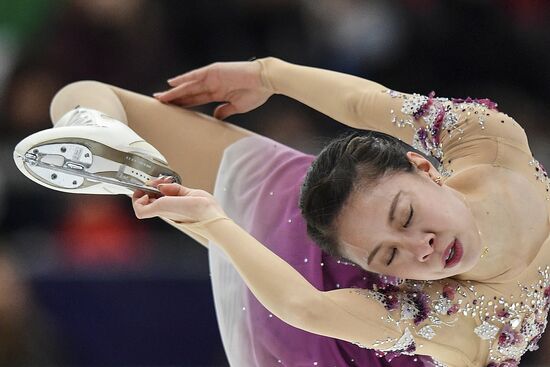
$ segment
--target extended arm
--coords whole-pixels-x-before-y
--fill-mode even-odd
[[[391,289],[391,293],[356,289],[345,289],[326,292],[317,290],[301,274],[230,219],[210,194],[202,190],[190,189],[177,184],[158,185],[164,197],[150,198],[142,192],[136,192],[133,198],[134,208],[139,219],[160,216],[172,219],[174,224],[209,240],[211,245],[219,246],[227,255],[251,291],[261,303],[279,318],[293,326],[312,333],[340,339],[366,347],[393,353],[428,354],[449,365],[472,365],[470,355],[485,361],[486,356],[479,354],[479,341],[474,338],[475,323],[473,318],[458,318],[459,304],[469,304],[470,298],[467,292],[459,292],[456,284],[431,282],[421,289],[421,282],[411,290]],[[461,337],[456,346],[449,343],[451,333],[460,333]],[[394,299],[399,302],[388,304],[387,299]]]
[[[500,159],[497,154],[512,145],[512,154],[516,154],[519,150],[530,155],[525,134],[519,125],[510,117],[497,111],[495,103],[487,99],[450,99],[436,97],[434,92],[427,95],[402,93],[387,88],[377,83],[361,78],[336,72],[293,64],[270,57],[250,62],[239,62],[215,63],[183,74],[170,80],[171,89],[154,95],[162,102],[190,106],[214,102],[224,102],[214,110],[214,116],[223,119],[234,114],[247,112],[262,105],[274,93],[282,94],[299,101],[351,127],[380,131],[396,137],[438,160],[450,171],[457,171],[476,164],[498,164],[512,169],[510,158]],[[457,166],[446,167],[450,162],[467,157]]]
[[[409,318],[398,323],[389,320],[399,320],[399,311],[391,313],[379,302],[373,292],[365,290],[343,289],[325,292],[317,290],[293,268],[227,217],[218,217],[206,221],[190,224],[179,224],[187,229],[207,238],[222,248],[257,299],[276,316],[293,326],[312,333],[348,341],[367,348],[397,353],[430,355],[449,366],[476,366],[475,359],[483,356],[471,356],[479,349],[479,342],[466,334],[473,334],[473,320],[461,320],[461,324],[436,331],[439,337],[435,340],[419,338],[418,330],[422,328]],[[462,336],[452,347],[448,342],[457,332]]]
[[[296,327],[307,330],[304,323],[310,305],[321,300],[322,292],[313,287],[300,273],[258,241],[230,219],[222,216],[202,222],[190,224],[178,224],[178,225],[203,237],[220,246],[230,259],[252,292],[261,302],[267,308],[279,318]]]
[[[356,128],[379,130],[398,137],[407,142],[411,142],[414,129],[398,129],[391,121],[390,110],[395,106],[396,117],[400,117],[401,112],[397,102],[392,99],[387,88],[368,80],[336,72],[291,64],[275,58],[270,57],[250,62],[230,62],[216,63],[188,72],[169,80],[170,90],[155,94],[156,98],[165,103],[172,103],[187,107],[213,102],[224,102],[214,110],[214,117],[223,119],[236,113],[244,113],[260,106],[274,93],[282,94],[297,100],[343,123]]]
[[[359,129],[368,129],[381,131],[399,138],[411,145],[414,129],[401,129],[391,121],[394,116],[400,118],[402,114],[400,104],[392,99],[389,89],[373,81],[342,73],[310,67],[292,64],[273,57],[257,60],[262,66],[262,80],[265,87],[275,93],[287,96],[303,103],[349,126]]]
[[[372,81],[342,73],[292,64],[272,57],[258,60],[261,66],[261,75],[263,87],[274,93],[279,93],[297,100],[343,123],[355,128],[380,131],[396,137],[424,153],[437,159],[449,175],[477,164],[492,164],[515,170],[523,171],[527,166],[524,161],[517,163],[517,156],[522,155],[530,159],[531,154],[525,133],[519,124],[512,118],[496,109],[497,104],[487,99],[451,99],[435,97],[433,92],[428,95],[411,94],[394,91]]]

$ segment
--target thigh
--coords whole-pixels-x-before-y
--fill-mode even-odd
[[[138,134],[162,153],[172,168],[181,175],[183,184],[190,187],[205,190],[212,193],[221,159],[225,148],[243,138],[257,134],[232,124],[217,120],[209,116],[179,107],[160,103],[154,98],[95,81],[83,81],[70,84],[59,91],[52,102],[51,109],[52,120],[57,121],[64,113],[78,105],[99,110],[126,123]]]

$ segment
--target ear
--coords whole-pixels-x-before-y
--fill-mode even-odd
[[[406,155],[408,160],[422,173],[426,175],[432,179],[440,176],[439,171],[433,166],[431,162],[421,155],[412,151],[406,152]]]

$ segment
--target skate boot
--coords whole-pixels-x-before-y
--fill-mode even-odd
[[[68,112],[51,128],[32,134],[17,144],[14,151],[14,159],[18,168],[25,176],[41,185],[57,191],[91,194],[132,194],[137,188],[150,193],[161,194],[157,189],[146,185],[147,181],[163,176],[171,176],[174,182],[182,183],[177,173],[170,169],[164,157],[155,149],[125,124],[93,109],[78,107]]]

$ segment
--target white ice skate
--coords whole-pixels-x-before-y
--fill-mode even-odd
[[[18,168],[25,176],[41,185],[57,191],[91,194],[130,194],[137,189],[159,194],[158,190],[145,184],[148,180],[163,176],[172,176],[174,181],[181,184],[181,178],[168,165],[164,157],[155,149],[125,124],[93,109],[79,107],[68,112],[56,123],[55,127],[32,134],[17,144],[14,151],[14,159]]]

